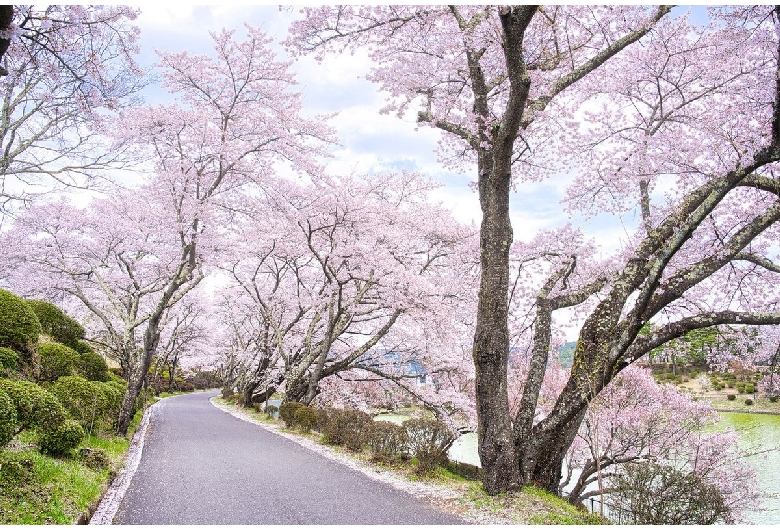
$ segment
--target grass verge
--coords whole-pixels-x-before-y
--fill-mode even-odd
[[[138,411],[132,421],[126,437],[108,435],[87,437],[69,456],[58,458],[42,455],[36,450],[34,434],[24,431],[8,446],[0,451],[0,525],[39,524],[70,524],[88,521],[114,477],[123,464],[133,435],[140,423],[144,412]],[[94,457],[96,450],[104,451],[108,459],[96,464]]]

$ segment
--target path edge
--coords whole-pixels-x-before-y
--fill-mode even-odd
[[[152,405],[145,411],[140,424],[133,437],[124,463],[117,475],[103,496],[96,510],[92,516],[88,524],[93,525],[111,525],[121,502],[140,463],[144,445],[150,423],[158,408],[160,400]]]

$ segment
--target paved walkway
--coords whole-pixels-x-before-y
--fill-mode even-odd
[[[118,509],[114,522],[120,524],[429,524],[464,524],[463,520],[443,512],[416,498],[339,464],[258,426],[238,419],[212,406],[208,401],[213,392],[184,395],[163,400],[152,418],[139,466]]]

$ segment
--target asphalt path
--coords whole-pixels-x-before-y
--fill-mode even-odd
[[[115,524],[382,524],[386,525],[415,524],[464,524],[463,520],[438,510],[430,504],[307,449],[260,426],[243,421],[211,405],[208,400],[215,392],[176,396],[159,402],[149,427],[139,465],[120,504],[114,520]]]

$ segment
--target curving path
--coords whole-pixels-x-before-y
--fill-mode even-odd
[[[176,396],[159,402],[150,424],[139,465],[119,506],[114,523],[127,524],[464,524],[464,520],[440,511],[418,499],[339,464],[258,426],[238,419],[212,406],[208,401],[216,392]]]

